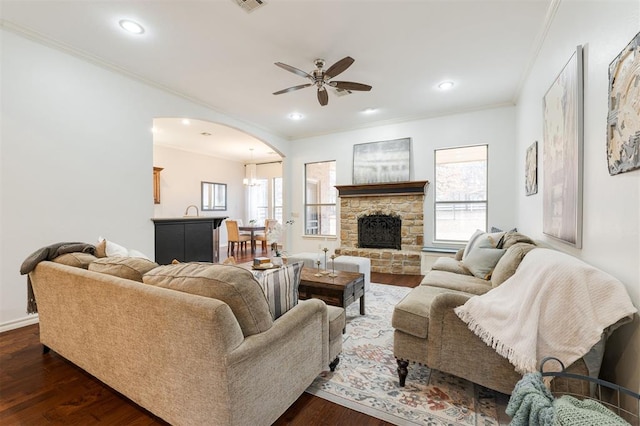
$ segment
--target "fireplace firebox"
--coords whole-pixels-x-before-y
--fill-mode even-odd
[[[385,248],[401,250],[401,229],[402,219],[398,216],[379,214],[365,215],[358,218],[358,248],[372,248],[381,249]]]

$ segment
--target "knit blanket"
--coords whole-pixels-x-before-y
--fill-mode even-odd
[[[39,262],[47,260],[52,260],[63,254],[75,252],[82,252],[95,254],[95,246],[90,244],[79,242],[59,242],[40,248],[28,256],[23,262],[20,268],[21,275],[28,274],[33,271]],[[27,288],[28,292],[27,299],[27,313],[37,313],[37,304],[29,276],[27,276]]]
[[[567,367],[583,356],[600,340],[605,329],[612,329],[631,320],[637,310],[633,305],[623,284],[612,276],[573,257],[558,251],[544,248],[535,248],[526,255],[513,276],[500,285],[483,295],[470,298],[464,305],[455,308],[455,312],[470,329],[499,354],[509,360],[521,374],[535,372],[545,356],[554,356]]]
[[[597,401],[590,399],[580,400],[565,394],[556,400],[544,384],[541,372],[535,373],[527,373],[516,385],[509,401],[506,412],[512,419],[509,426],[590,426],[594,425],[603,426],[621,426],[629,424],[613,412]]]

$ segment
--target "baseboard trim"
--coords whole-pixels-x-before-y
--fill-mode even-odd
[[[19,328],[38,323],[39,319],[38,314],[34,315],[31,315],[20,319],[14,320],[0,324],[0,333],[3,332],[8,331]]]

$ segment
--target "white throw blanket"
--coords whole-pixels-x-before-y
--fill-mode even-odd
[[[622,324],[631,320],[636,311],[622,283],[610,275],[571,256],[552,249],[536,248],[527,254],[513,275],[501,285],[482,295],[470,298],[463,306],[455,308],[455,312],[475,334],[513,364],[521,374],[537,371],[540,361],[547,356],[553,356],[561,360],[567,367],[587,353],[600,339],[604,330],[609,326]]]

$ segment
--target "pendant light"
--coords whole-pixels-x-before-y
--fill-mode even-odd
[[[253,148],[250,148],[250,152],[251,158],[250,163],[245,165],[245,177],[243,180],[243,184],[246,186],[253,186],[257,185],[256,174],[257,165],[253,162]]]

